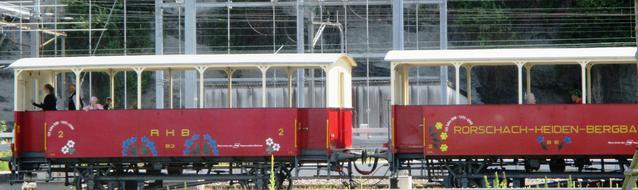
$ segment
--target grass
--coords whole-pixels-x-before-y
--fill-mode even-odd
[[[9,163],[5,161],[0,161],[0,171],[9,171],[9,167],[8,165]],[[10,157],[11,155],[11,151],[4,151],[0,152],[0,157]]]

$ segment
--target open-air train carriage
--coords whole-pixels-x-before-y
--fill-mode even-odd
[[[14,181],[32,180],[29,174],[35,171],[65,172],[67,182],[73,177],[75,185],[89,184],[89,188],[116,185],[114,181],[127,181],[127,185],[143,185],[142,181],[155,180],[178,179],[234,180],[243,183],[253,182],[262,187],[267,181],[270,157],[274,154],[277,166],[277,184],[281,185],[286,178],[290,183],[290,170],[306,162],[338,164],[352,156],[346,152],[351,145],[351,67],[356,65],[352,58],[344,54],[237,54],[233,55],[164,55],[49,58],[35,58],[21,59],[10,65],[15,73],[15,141],[13,145],[13,155],[12,170],[15,175]],[[72,83],[81,84],[83,72],[106,72],[110,78],[110,96],[115,96],[114,75],[124,71],[134,71],[137,75],[137,110],[122,109],[87,111],[66,110],[58,105],[58,111],[35,111],[29,100],[40,100],[45,96],[38,92],[45,83],[58,87],[57,77],[64,73],[73,73],[75,79]],[[197,108],[188,109],[142,109],[142,71],[165,71],[168,75],[170,108],[173,104],[173,72],[186,70],[197,71],[199,92]],[[205,73],[212,70],[222,70],[227,74],[228,90],[232,91],[234,70],[257,70],[262,74],[261,108],[233,108],[232,93],[227,94],[228,108],[205,108],[204,87]],[[293,83],[291,78],[293,70],[310,68],[323,71],[325,75],[325,107],[315,108],[293,108]],[[267,108],[267,73],[269,69],[284,69],[288,71],[288,108]],[[188,169],[193,170],[208,169],[208,175],[187,174],[178,175]],[[82,85],[77,85],[75,104],[79,110]],[[65,99],[58,96],[58,102]],[[210,174],[214,169],[218,174]]]
[[[515,185],[523,185],[525,177],[534,178],[547,176],[551,177],[598,178],[621,177],[624,164],[628,163],[628,159],[633,154],[638,143],[638,104],[591,104],[591,67],[603,64],[636,64],[636,48],[550,48],[548,49],[487,49],[465,50],[423,50],[391,51],[386,55],[385,60],[391,62],[391,82],[393,111],[391,141],[391,148],[394,154],[393,163],[395,171],[409,168],[410,160],[422,160],[429,177],[444,178],[449,186],[460,186],[482,185],[484,176],[494,176],[494,171],[507,172],[507,176],[515,180]],[[481,66],[503,66],[505,65],[516,66],[518,85],[518,104],[494,105],[410,105],[409,88],[410,82],[409,71],[410,67],[433,66],[453,66],[455,71],[455,103],[459,104],[461,84],[460,79],[461,69],[465,68],[467,78],[471,78],[472,67]],[[582,104],[524,104],[524,94],[533,93],[531,86],[532,76],[530,72],[536,65],[568,65],[580,65]],[[466,94],[471,103],[472,94],[471,80],[467,80]],[[548,164],[550,171],[530,173],[539,169],[543,164]],[[506,165],[496,170],[494,165]],[[587,167],[596,169],[592,172]]]

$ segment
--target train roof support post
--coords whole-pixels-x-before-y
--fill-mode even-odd
[[[514,62],[517,67],[518,83],[518,104],[523,104],[523,85],[522,70],[526,62],[524,61],[516,61]]]
[[[73,68],[72,71],[75,75],[76,80],[75,84],[76,88],[75,93],[75,99],[74,101],[76,110],[78,110],[82,109],[81,106],[80,101],[82,100],[80,99],[81,93],[81,74],[83,70],[84,69],[78,68]]]
[[[108,72],[110,84],[110,97],[112,101],[110,107],[111,109],[114,108],[115,102],[115,76],[117,72],[111,69]]]
[[[233,74],[236,70],[232,68],[226,68],[224,71],[226,72],[228,80],[228,106],[229,108],[233,108],[233,104],[232,97],[233,99],[232,92],[232,76]]]
[[[270,66],[261,65],[257,67],[260,71],[262,76],[261,86],[262,84],[262,107],[267,107],[267,89],[266,84],[267,70],[268,70]]]
[[[198,72],[199,76],[199,95],[198,99],[199,103],[199,108],[204,108],[204,77],[205,71],[209,68],[205,66],[198,66],[195,68]]]
[[[591,93],[592,95],[591,88],[591,68],[592,66],[593,68],[594,64],[587,64],[587,103],[590,104],[591,104],[593,97],[592,99]]]
[[[532,64],[525,64],[524,67],[526,71],[526,96],[530,96],[532,94],[531,87],[531,70],[533,66]]]
[[[137,89],[137,103],[136,109],[142,109],[142,74],[145,68],[143,67],[136,67],[134,68],[133,68],[136,73],[137,77],[137,85],[136,83]]]
[[[466,70],[466,89],[468,102],[467,103],[471,105],[472,103],[472,78],[471,71],[473,66],[469,64],[464,65],[464,66]]]
[[[173,79],[174,81],[173,73],[171,68],[168,68],[169,84],[169,108],[172,109],[174,108],[174,101],[173,97],[174,93],[173,86]]]
[[[587,76],[586,78],[587,73],[586,71],[590,61],[588,60],[582,60],[578,62],[581,68],[581,100],[582,104],[586,104],[588,96],[587,95]]]
[[[460,104],[460,67],[461,67],[463,63],[461,62],[453,62],[452,65],[454,66],[455,70],[455,104]]]
[[[293,69],[289,67],[287,68],[288,86],[288,103],[289,107],[293,108],[293,100],[292,95],[293,97],[292,82],[292,77]]]

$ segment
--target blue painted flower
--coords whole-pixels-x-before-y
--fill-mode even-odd
[[[543,135],[539,135],[539,137],[538,135],[536,139],[537,143],[542,143],[544,140],[544,136]]]
[[[151,152],[153,156],[158,156],[158,153],[154,142],[153,142],[148,138],[145,136],[143,136],[141,140],[142,142],[146,144],[147,148],[150,149]]]
[[[216,155],[220,155],[219,154],[217,147],[217,143],[216,140],[213,139],[209,134],[205,134],[204,137],[204,138],[212,149],[213,151],[213,155],[218,156]]]
[[[572,141],[571,137],[567,136],[566,136],[563,138],[563,142],[566,144],[570,144]]]
[[[127,139],[122,142],[122,154],[123,156],[127,156],[128,154],[128,148],[129,146],[137,141],[137,138],[136,137],[132,137]]]

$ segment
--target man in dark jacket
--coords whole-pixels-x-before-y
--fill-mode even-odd
[[[70,84],[69,89],[71,95],[68,99],[68,110],[77,110],[75,105],[76,87],[74,84]],[[81,98],[80,99],[80,108],[84,107]]]
[[[54,89],[51,84],[47,84],[45,85],[44,86],[44,91],[47,95],[45,96],[44,101],[40,104],[33,102],[32,105],[40,108],[44,111],[50,111],[57,110],[56,107],[57,100],[56,99],[54,93]]]

